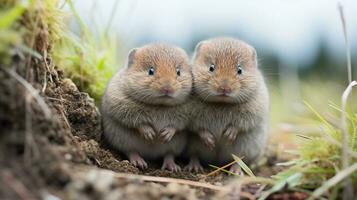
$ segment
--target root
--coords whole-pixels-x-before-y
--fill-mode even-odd
[[[41,96],[39,95],[37,90],[29,83],[15,72],[16,71],[10,70],[6,70],[8,69],[0,68],[3,70],[18,81],[20,84],[24,86],[24,87],[29,93],[35,99],[42,110],[44,114],[46,119],[50,119],[51,117],[51,112],[48,106]]]
[[[216,191],[227,191],[228,193],[228,188],[226,187],[214,185],[207,183],[205,183],[194,181],[182,179],[163,177],[150,176],[142,175],[129,174],[121,173],[116,173],[113,175],[117,178],[121,178],[128,179],[145,181],[163,183],[174,183],[186,185],[213,190]],[[255,199],[254,196],[246,192],[240,192],[239,195],[241,196],[250,199]]]

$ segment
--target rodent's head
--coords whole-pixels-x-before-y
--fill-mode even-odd
[[[187,98],[191,91],[192,83],[192,75],[188,61],[188,57],[186,53],[183,49],[165,44],[149,44],[142,47],[133,49],[129,53],[124,78],[125,79],[124,88],[126,94],[138,101],[149,104],[172,105],[176,105],[182,103]]]
[[[254,95],[259,83],[260,73],[257,67],[257,63],[256,52],[254,48],[246,43],[237,39],[229,38],[216,38],[200,42],[196,47],[192,66],[194,91],[202,100],[210,102],[237,103],[246,102]]]

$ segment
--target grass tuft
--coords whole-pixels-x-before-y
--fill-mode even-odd
[[[338,194],[339,189],[342,187],[342,180],[348,177],[350,178],[355,191],[357,190],[357,168],[353,165],[348,166],[345,170],[343,167],[343,160],[341,155],[343,146],[341,127],[332,124],[327,121],[323,115],[318,112],[310,105],[306,103],[307,106],[314,115],[315,123],[320,124],[321,127],[324,127],[323,132],[305,140],[298,150],[299,158],[293,162],[291,167],[272,177],[277,180],[276,184],[270,191],[270,193],[277,190],[273,190],[273,188],[278,187],[280,182],[295,174],[302,174],[298,179],[294,179],[294,184],[289,186],[289,188],[315,190],[313,193],[313,198],[320,197],[323,195],[330,196],[333,194]],[[346,153],[350,154],[348,163],[356,163],[357,159],[356,155],[357,151],[356,145],[356,136],[357,114],[348,113],[348,130],[349,140],[347,144],[349,151]],[[341,112],[340,108],[336,111]],[[332,108],[336,108],[333,105]]]
[[[80,36],[75,35],[73,32],[65,32],[61,40],[57,43],[57,47],[54,53],[54,62],[64,70],[66,76],[72,79],[81,91],[87,92],[92,97],[99,103],[101,97],[110,78],[115,72],[117,70],[118,62],[117,55],[118,45],[117,47],[118,41],[104,33],[99,36],[95,36],[88,28],[79,16],[75,9],[73,3],[70,1],[67,2],[75,19],[79,26],[80,32]]]

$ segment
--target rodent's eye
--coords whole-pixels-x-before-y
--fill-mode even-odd
[[[177,66],[176,71],[177,75],[180,76],[181,74],[180,70]]]
[[[237,74],[240,75],[243,73],[243,69],[239,63],[237,66]]]
[[[148,75],[154,75],[155,71],[156,70],[152,67],[150,67],[148,73]]]
[[[215,65],[214,64],[210,64],[209,71],[212,72],[215,70]]]

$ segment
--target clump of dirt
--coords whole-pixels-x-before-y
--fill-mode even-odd
[[[98,142],[100,139],[101,131],[99,111],[95,105],[94,101],[87,93],[79,92],[75,84],[69,79],[64,79],[62,71],[58,71],[59,76],[62,80],[55,82],[50,82],[47,87],[45,91],[46,98],[51,105],[55,108],[58,114],[63,117],[68,128],[70,128],[73,135],[78,136],[81,140],[85,140],[94,139]]]
[[[85,152],[87,156],[92,162],[94,164],[101,168],[108,169],[117,172],[123,172],[137,174],[139,173],[139,169],[135,167],[126,160],[117,159],[110,151],[100,146],[97,142],[92,139],[91,140],[79,142],[81,143],[79,145],[81,150]]]

